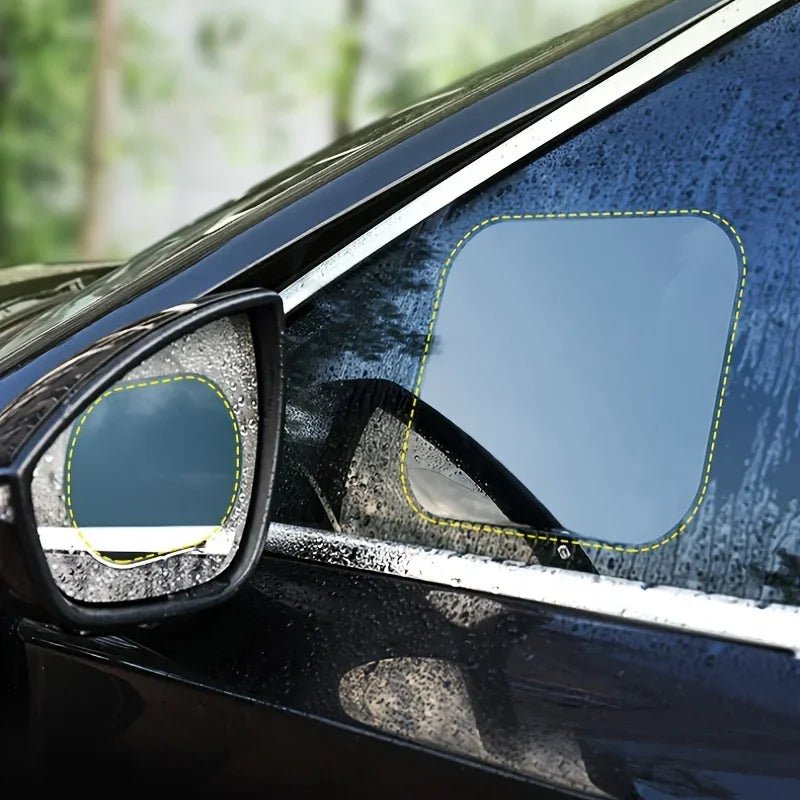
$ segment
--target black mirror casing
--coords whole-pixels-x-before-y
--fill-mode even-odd
[[[149,622],[209,607],[229,598],[248,576],[260,557],[266,536],[283,414],[283,310],[280,296],[266,290],[248,290],[209,297],[170,309],[102,339],[79,356],[46,375],[0,414],[0,489],[6,497],[0,499],[0,589],[16,612],[76,629],[108,629],[123,625]],[[247,314],[251,327],[259,393],[259,429],[253,492],[240,545],[227,569],[207,583],[155,598],[115,603],[83,603],[67,597],[56,585],[40,543],[31,494],[32,473],[42,454],[88,404],[128,371],[164,347],[208,323],[236,314]]]

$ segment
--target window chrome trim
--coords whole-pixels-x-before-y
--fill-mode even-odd
[[[370,571],[462,589],[535,602],[692,633],[788,650],[800,658],[800,607],[758,603],[754,601],[662,585],[649,587],[643,583],[556,568],[497,561],[486,557],[397,543],[272,522],[266,541],[266,551],[272,554],[338,566]]]
[[[701,18],[689,27],[590,88],[464,167],[419,196],[338,251],[280,292],[287,313],[373,253],[459,197],[578,125],[585,120],[636,90],[693,54],[744,24],[754,17],[776,5],[783,0],[733,0],[728,4]]]
[[[776,604],[768,604],[666,586],[647,587],[643,584],[606,576],[590,575],[547,567],[500,563],[476,555],[455,555],[451,552],[356,537],[272,522],[265,549],[274,554],[359,569],[541,603],[689,632],[789,650],[800,658],[800,608]],[[731,0],[550,113],[442,181],[358,237],[283,290],[281,296],[287,313],[373,253],[459,197],[656,78],[679,63],[773,7],[783,0]]]

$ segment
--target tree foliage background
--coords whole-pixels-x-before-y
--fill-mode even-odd
[[[491,5],[475,0],[224,0],[0,0],[0,266],[24,262],[120,257],[131,254],[291,162],[371,119],[413,102],[472,71],[590,21],[624,4],[623,0],[499,0]]]

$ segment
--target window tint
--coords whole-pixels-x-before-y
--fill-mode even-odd
[[[735,39],[647,95],[552,150],[481,187],[437,213],[321,291],[288,322],[287,440],[280,469],[279,520],[376,537],[740,596],[796,603],[800,600],[800,143],[800,61],[783,57],[796,46],[800,13],[796,6]]]

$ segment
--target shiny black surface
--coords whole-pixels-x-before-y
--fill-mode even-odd
[[[59,721],[72,708],[90,716],[111,672],[126,664],[123,683],[140,693],[155,681],[137,670],[251,699],[269,719],[281,708],[365,730],[344,693],[345,676],[366,665],[365,680],[390,660],[411,666],[402,680],[383,684],[368,721],[372,730],[437,750],[464,755],[473,729],[485,749],[482,756],[465,754],[499,769],[558,780],[582,771],[593,785],[617,798],[706,797],[793,797],[800,793],[800,662],[790,654],[628,624],[507,599],[484,598],[490,603],[482,618],[442,612],[441,592],[455,602],[481,602],[481,596],[389,577],[265,558],[254,582],[224,607],[113,642],[73,638],[51,630],[26,628],[27,641],[62,654],[45,656],[57,681],[65,658],[91,658],[71,668],[83,673],[68,693],[55,687],[34,709],[44,724],[45,763],[85,747],[100,754],[156,752],[161,739],[137,734],[138,720],[161,716],[157,699],[147,692],[138,709],[126,702],[127,716],[99,713],[103,731],[80,725],[71,743],[63,738]],[[226,729],[224,716],[208,711],[215,721],[204,736],[205,769],[209,780],[228,774],[239,785],[237,750],[259,752],[260,779],[268,786],[285,751],[275,748],[272,731],[255,732],[245,746],[223,734],[214,746],[213,736]],[[445,663],[463,678],[469,714],[459,704],[459,694],[436,679]],[[342,770],[351,776],[386,765],[355,757]],[[191,703],[176,703],[173,714],[186,713],[212,700],[195,688]],[[172,752],[189,760],[196,752],[180,743],[152,765],[167,769]],[[32,670],[35,698],[48,690],[48,676]],[[172,680],[160,683],[159,694],[181,691]],[[310,738],[305,744],[313,758],[317,746]],[[436,724],[424,727],[432,706]],[[372,787],[361,785],[358,796],[369,796]]]
[[[48,791],[59,797],[68,791],[87,796],[135,797],[173,795],[183,797],[328,797],[404,799],[434,796],[443,800],[493,797],[556,800],[564,796],[556,790],[474,766],[456,758],[444,760],[419,748],[345,725],[327,723],[309,715],[266,704],[253,705],[226,694],[207,691],[197,686],[130,669],[115,655],[115,663],[100,664],[34,645],[28,648],[29,670],[38,691],[31,707],[31,722],[37,733],[29,749],[36,763],[45,766],[32,772],[8,769],[3,774],[4,791]]]

